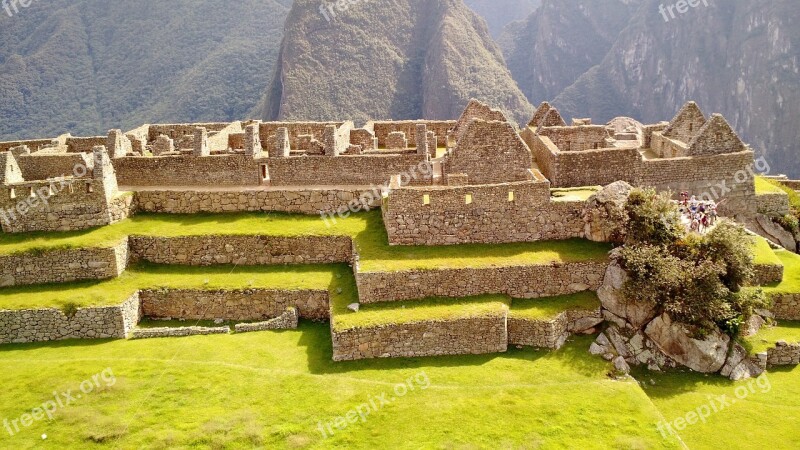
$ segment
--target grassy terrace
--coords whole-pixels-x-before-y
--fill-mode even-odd
[[[329,290],[338,280],[352,279],[352,273],[346,265],[253,266],[247,267],[219,266],[199,267],[141,264],[131,267],[118,278],[100,281],[85,281],[56,284],[10,287],[0,290],[0,309],[44,308],[49,307],[61,308],[72,307],[117,305],[138,290],[163,288],[182,289],[240,289],[255,288],[292,290],[309,289]]]
[[[662,437],[655,426],[663,417],[636,381],[613,381],[606,376],[610,364],[586,351],[593,338],[582,336],[555,353],[511,348],[507,354],[331,362],[330,330],[323,324],[302,323],[298,330],[230,335],[127,341],[67,342],[4,346],[0,351],[0,378],[5,394],[0,396],[0,416],[11,420],[52,398],[53,391],[78,393],[80,383],[107,369],[112,370],[116,383],[103,386],[56,411],[53,420],[36,421],[13,437],[0,429],[0,448],[268,448],[272,449],[373,448],[556,448],[681,449],[677,437]],[[368,417],[324,437],[317,428],[384,394],[390,402],[372,411]],[[787,414],[767,415],[769,405],[755,405],[754,415],[762,414],[770,429],[793,426]],[[705,429],[713,435],[750,424],[733,416],[733,423],[715,419]],[[395,395],[395,385],[409,380],[416,387],[402,396]],[[790,394],[790,380],[774,380],[776,392]],[[781,443],[758,439],[777,450]],[[679,405],[686,410],[698,406],[689,401]],[[782,401],[797,403],[800,395],[793,395]],[[784,397],[765,396],[766,402]]]
[[[784,340],[790,343],[795,343],[800,342],[800,322],[794,321],[780,321],[778,326],[762,328],[756,335],[745,338],[745,344],[752,354],[765,351],[769,348],[774,347],[776,342],[780,340]]]
[[[227,235],[319,236],[337,235],[354,237],[359,250],[361,271],[398,271],[416,269],[425,269],[547,264],[557,262],[573,262],[605,259],[610,245],[579,240],[493,245],[484,244],[428,247],[422,246],[389,246],[387,236],[378,210],[367,213],[355,214],[345,219],[330,220],[330,226],[318,216],[264,213],[201,214],[190,215],[142,214],[113,225],[78,232],[42,232],[19,234],[0,234],[0,254],[12,254],[56,249],[112,246],[128,235],[162,236]]]
[[[600,306],[600,302],[595,292],[588,291],[578,293],[554,297],[534,299],[514,299],[511,305],[509,317],[520,319],[539,320],[549,320],[554,318],[560,313],[567,310],[597,310]]]
[[[776,254],[775,250],[772,249],[766,239],[759,237],[755,237],[754,254],[754,263],[758,265],[781,265],[782,263],[781,259]]]
[[[563,188],[557,188],[551,189],[551,197],[553,201],[585,201],[598,192],[603,187],[599,186],[591,186],[587,187]]]
[[[785,192],[781,187],[781,186],[778,182],[771,180],[765,178],[760,176],[755,176],[755,189],[757,195],[772,194],[779,194]]]
[[[777,258],[781,261],[784,266],[784,274],[783,281],[779,283],[764,287],[764,291],[768,293],[800,293],[800,255],[784,250],[779,250],[774,252]]]

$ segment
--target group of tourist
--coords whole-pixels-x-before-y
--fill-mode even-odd
[[[704,233],[707,229],[715,224],[718,218],[717,208],[718,206],[714,201],[699,201],[695,195],[690,196],[688,192],[681,192],[680,210],[682,214],[683,220],[691,231],[700,233]]]

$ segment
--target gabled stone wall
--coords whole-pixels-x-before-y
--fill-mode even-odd
[[[448,121],[440,121],[424,120],[410,121],[377,121],[372,123],[374,135],[378,140],[379,147],[387,149],[386,142],[389,133],[397,131],[403,132],[408,139],[412,147],[413,147],[415,133],[417,124],[425,124],[428,130],[435,133],[437,140],[437,147],[445,147],[447,143],[447,135],[456,125],[456,121],[452,120]]]

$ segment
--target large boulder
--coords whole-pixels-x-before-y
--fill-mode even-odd
[[[698,372],[707,373],[714,373],[721,370],[727,359],[731,338],[719,330],[715,330],[702,339],[695,339],[685,325],[672,321],[667,313],[661,315],[648,324],[644,333],[653,341],[660,351],[680,364]]]
[[[587,239],[598,242],[620,242],[624,237],[624,229],[627,216],[624,209],[633,186],[623,181],[618,181],[604,187],[589,199],[583,212],[583,217],[585,224],[585,235]]]
[[[633,299],[627,299],[623,294],[622,289],[628,278],[627,273],[616,263],[611,263],[607,269],[603,283],[597,293],[603,308],[624,320],[634,329],[639,329],[647,323],[657,315],[657,306],[654,302],[649,302]]]
[[[797,250],[797,244],[793,234],[774,222],[771,218],[763,215],[758,215],[756,219],[758,223],[761,227],[774,241],[778,243],[786,249],[793,252]]]
[[[757,377],[765,371],[766,367],[766,359],[757,357],[751,358],[745,348],[739,344],[735,342],[725,364],[721,369],[720,374],[735,381]]]

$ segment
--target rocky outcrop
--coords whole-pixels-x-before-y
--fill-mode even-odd
[[[590,353],[603,356],[607,360],[614,361],[618,372],[626,372],[618,367],[625,367],[619,362],[620,358],[629,365],[646,365],[651,371],[681,366],[703,373],[720,373],[724,376],[737,380],[758,376],[765,370],[767,363],[767,353],[749,356],[746,350],[737,343],[732,343],[730,337],[718,329],[700,338],[694,335],[694,330],[683,324],[673,321],[669,315],[660,311],[658,305],[625,297],[623,290],[629,276],[616,262],[612,262],[606,271],[602,286],[598,290],[603,317],[608,325],[589,349]],[[766,323],[761,314],[756,314],[742,326],[742,335],[750,335],[755,333]]]
[[[625,205],[633,187],[624,181],[617,181],[603,188],[591,197],[589,199],[584,210],[583,217],[585,224],[585,234],[587,239],[598,242],[620,242],[624,236],[624,227],[626,219]]]
[[[726,361],[731,338],[717,329],[701,339],[692,337],[692,331],[682,324],[671,320],[667,313],[661,315],[648,324],[644,333],[655,343],[659,350],[677,362],[695,371],[705,373],[714,373],[721,370]]]
[[[762,215],[758,215],[756,218],[758,223],[763,230],[767,233],[766,237],[779,244],[786,249],[793,252],[797,250],[797,243],[792,233],[791,233],[776,223],[769,217]]]
[[[604,309],[628,323],[634,329],[639,329],[651,320],[657,315],[657,305],[644,301],[632,299],[627,299],[623,293],[623,288],[628,279],[627,273],[616,263],[612,263],[608,268],[606,272],[603,284],[598,290],[598,296]]]

